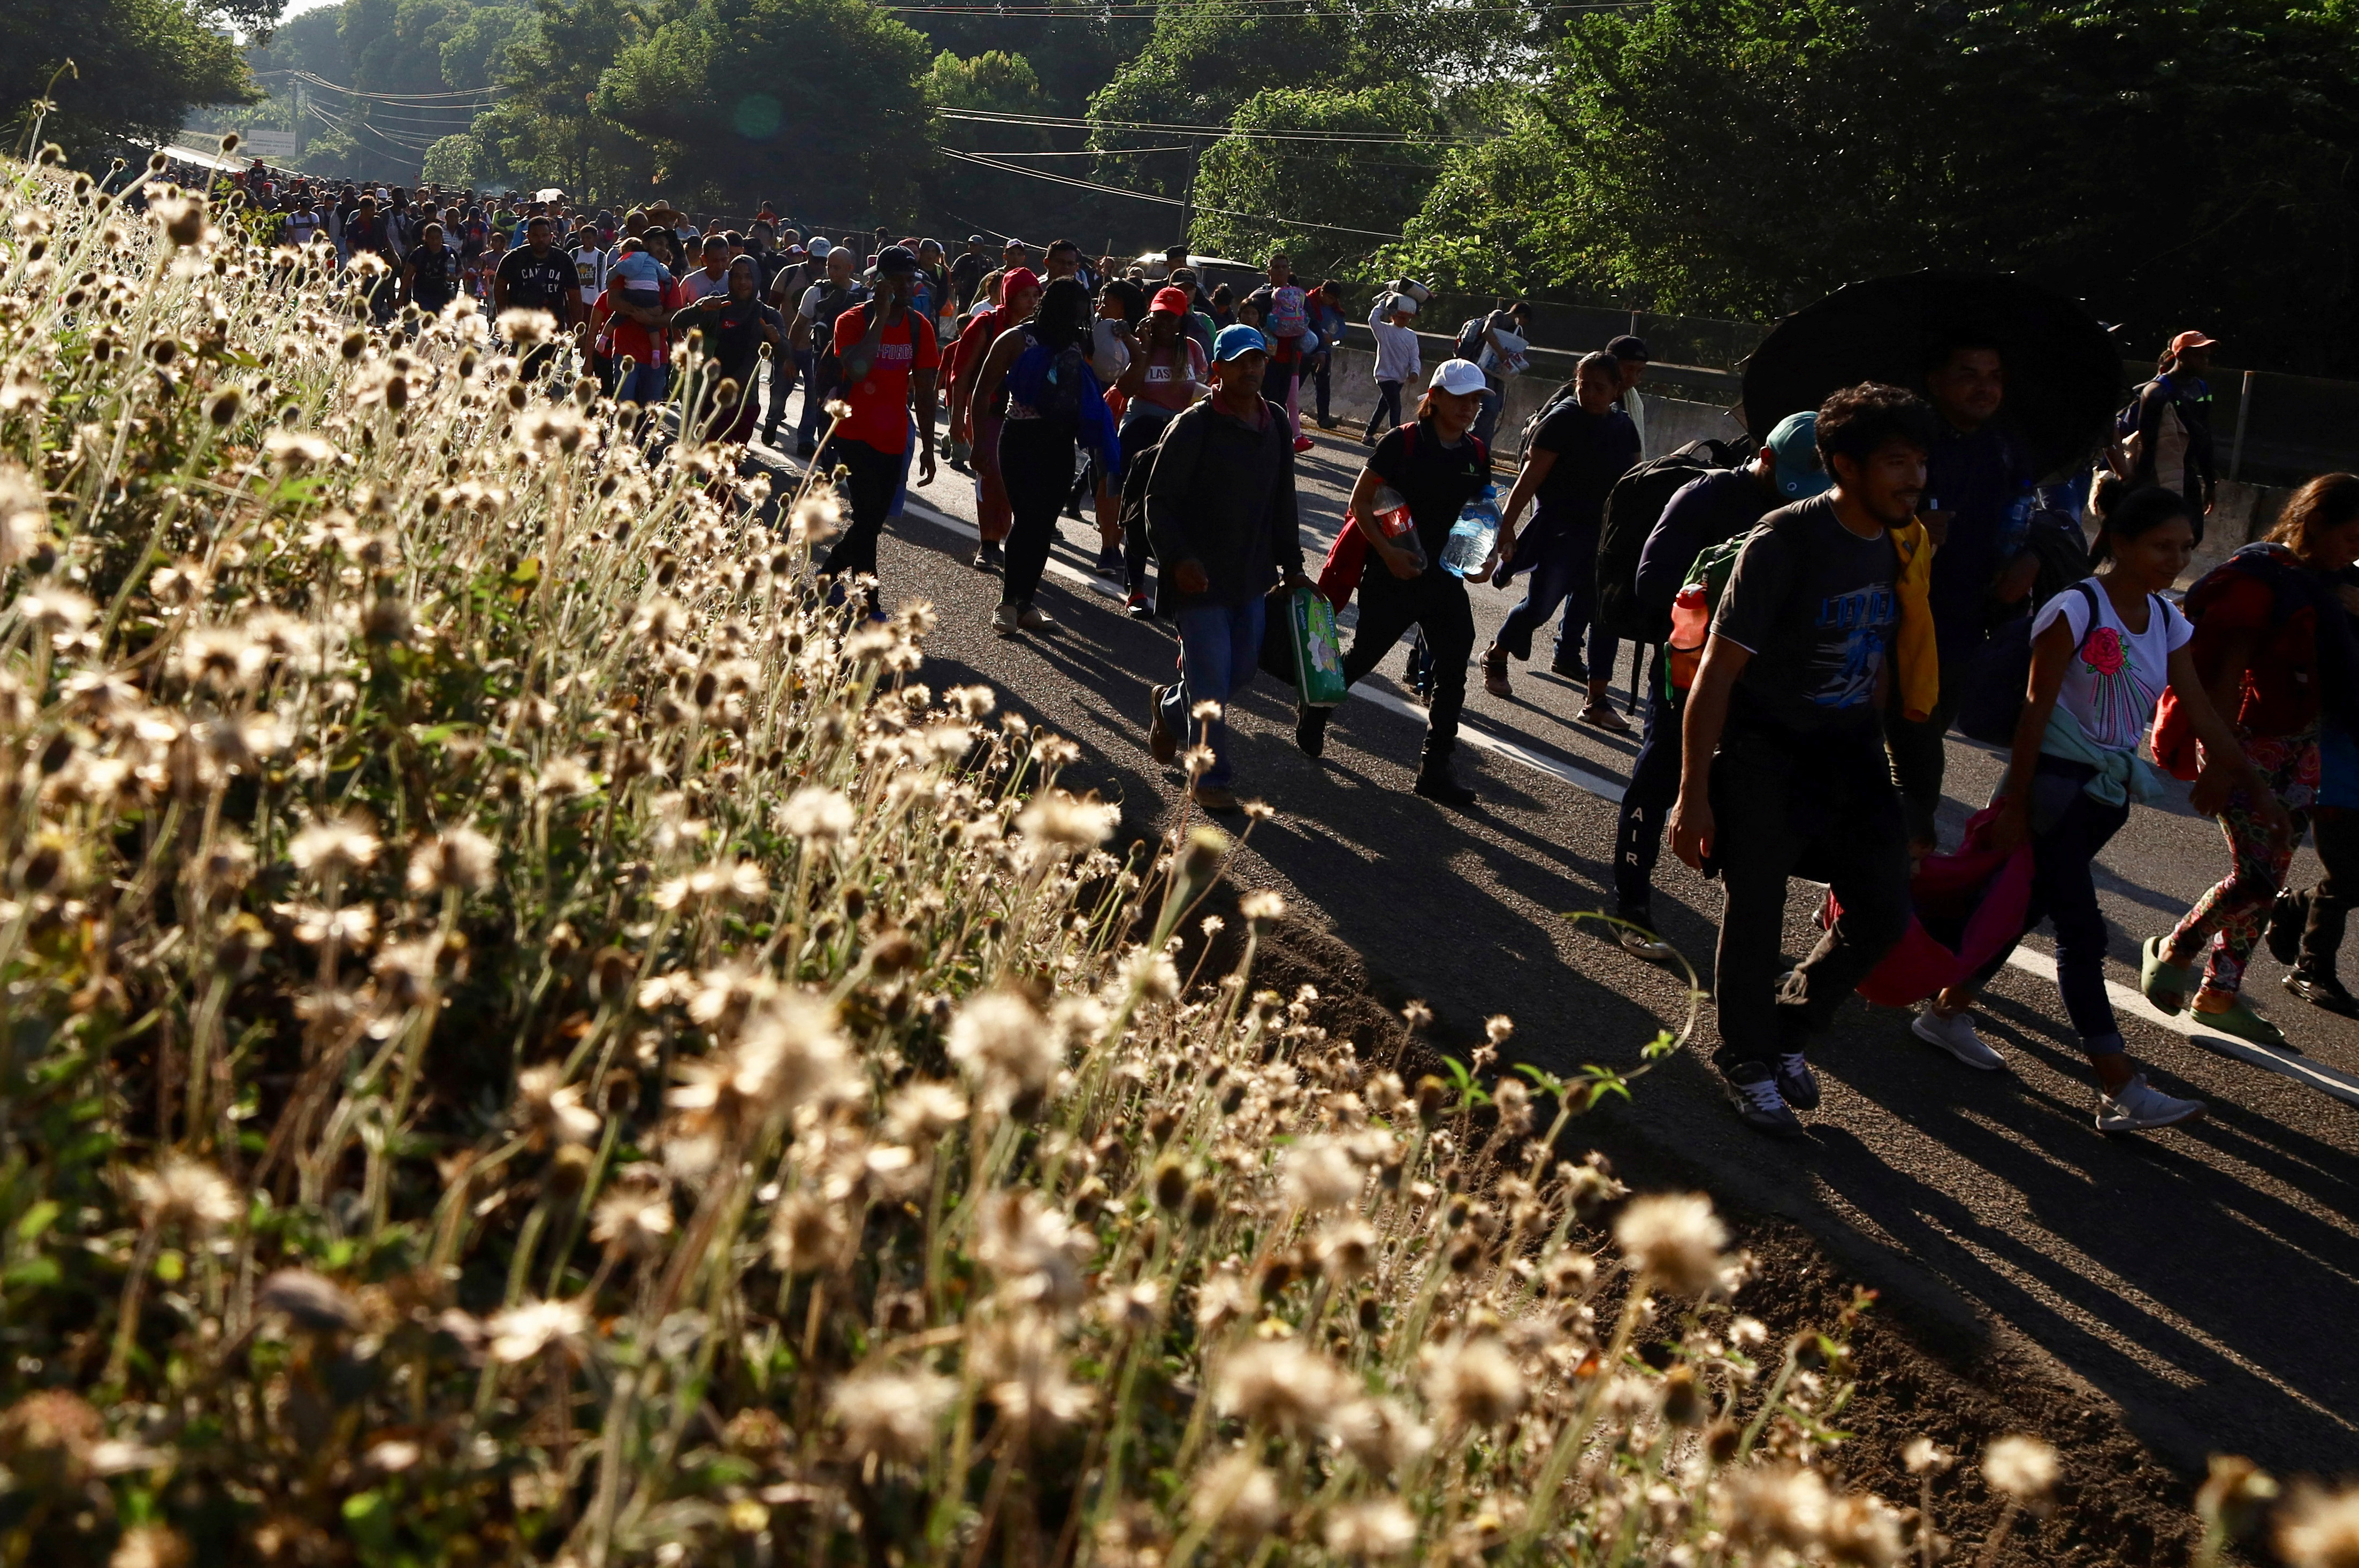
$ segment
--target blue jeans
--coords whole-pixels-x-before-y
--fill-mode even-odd
[[[1203,603],[1181,607],[1173,615],[1180,643],[1181,680],[1165,691],[1161,703],[1164,722],[1185,746],[1201,739],[1212,746],[1214,766],[1197,781],[1204,788],[1225,788],[1233,778],[1224,721],[1200,726],[1189,715],[1197,702],[1211,701],[1226,706],[1233,693],[1249,683],[1257,670],[1265,628],[1266,600],[1257,595],[1243,605]]]
[[[628,374],[619,378],[615,395],[617,402],[632,402],[647,405],[658,404],[664,400],[669,386],[669,366],[662,365],[635,365]]]
[[[795,351],[795,358],[803,389],[803,404],[797,425],[799,441],[805,447],[814,443],[826,419],[824,405],[833,388],[822,389],[817,387],[813,372],[816,363],[814,352],[807,349]]]
[[[1381,380],[1377,382],[1377,405],[1370,419],[1365,435],[1370,438],[1379,438],[1402,423],[1402,383],[1397,380]]]
[[[1665,691],[1664,655],[1658,647],[1648,679],[1648,697],[1642,740],[1619,811],[1614,867],[1619,914],[1650,928],[1651,877],[1658,859],[1664,826],[1679,790],[1682,749],[1683,694]]]
[[[1504,387],[1486,388],[1482,405],[1473,428],[1473,433],[1488,447],[1493,445],[1495,430],[1504,404]]]
[[[1611,679],[1620,641],[1595,623],[1595,575],[1599,529],[1590,527],[1563,528],[1543,537],[1524,600],[1507,616],[1497,636],[1498,646],[1518,660],[1529,659],[1533,637],[1562,604],[1567,611],[1556,642],[1555,667],[1580,679]],[[1537,530],[1553,527],[1545,508],[1530,526]],[[1584,666],[1581,652],[1585,631],[1590,657]]]

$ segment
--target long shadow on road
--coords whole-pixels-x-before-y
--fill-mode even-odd
[[[1843,1266],[1909,1304],[1969,1354],[2011,1337],[2038,1346],[2119,1403],[2133,1432],[2183,1466],[2227,1447],[2287,1473],[2359,1467],[2359,1253],[2348,1223],[2359,1202],[2352,1164],[2359,1115],[2306,1116],[2339,1144],[2227,1104],[2211,1124],[2147,1140],[2107,1140],[2091,1130],[2082,1070],[2054,996],[2018,975],[1995,989],[1988,1016],[2017,1073],[1975,1075],[1908,1041],[1900,1015],[1853,1004],[1816,1056],[1829,1087],[1810,1143],[1774,1145],[1744,1130],[1721,1103],[1700,1041],[1579,1129],[1656,1181],[1700,1181],[1730,1203],[1803,1223]],[[1252,833],[1252,852],[1358,952],[1389,1001],[1421,996],[1462,1040],[1494,1010],[1515,1017],[1515,1051],[1547,1068],[1636,1064],[1643,1043],[1683,1015],[1685,982],[1625,956],[1561,917],[1609,903],[1612,808],[1549,779],[1461,750],[1458,767],[1484,793],[1484,805],[1461,817],[1408,793],[1421,726],[1364,701],[1339,712],[1323,763],[1294,749],[1290,692],[1265,676],[1231,706],[1238,789],[1278,809]],[[1173,642],[1162,626],[1125,620],[1116,604],[1051,579],[1041,599],[1064,625],[1059,636],[1001,644],[980,629],[994,595],[988,578],[921,571],[943,611],[924,679],[993,681],[1014,704],[1085,746],[1066,782],[1123,802],[1125,840],[1168,826],[1176,780],[1146,757],[1142,730],[1149,682],[1171,678]],[[1710,954],[1718,894],[1675,867],[1660,878],[1659,923],[1686,953]],[[908,556],[963,546],[957,537],[905,518],[887,547]],[[1798,894],[1788,945],[1799,954],[1812,937]]]

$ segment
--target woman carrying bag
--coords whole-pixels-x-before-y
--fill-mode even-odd
[[[2105,570],[2051,598],[2034,616],[2029,688],[1986,836],[1991,848],[2006,851],[2029,838],[2034,876],[2025,932],[2046,920],[2054,926],[2059,989],[2100,1086],[2094,1123],[2101,1132],[2128,1132],[2167,1127],[2203,1114],[2204,1105],[2155,1091],[2128,1056],[2109,1000],[2104,971],[2107,937],[2093,882],[2093,860],[2126,821],[2132,802],[2160,798],[2163,781],[2137,753],[2164,690],[2171,691],[2216,764],[2198,791],[2197,810],[2220,811],[2234,791],[2267,804],[2255,812],[2277,832],[2290,832],[2285,813],[2207,696],[2189,648],[2193,627],[2161,594],[2185,569],[2195,541],[2189,504],[2178,494],[2151,487],[2125,497],[2112,509],[2091,557]],[[1975,1068],[2000,1070],[2004,1060],[1975,1033],[1967,1009],[2014,949],[2009,942],[1968,982],[1937,995],[1914,1023],[1911,1033]]]

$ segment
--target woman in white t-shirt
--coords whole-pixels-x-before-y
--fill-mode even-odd
[[[2058,984],[2100,1084],[2095,1124],[2102,1132],[2125,1132],[2166,1127],[2203,1114],[2203,1103],[2165,1094],[2150,1087],[2128,1057],[2109,1001],[2104,968],[2108,934],[2093,880],[2094,858],[2126,821],[2132,801],[2160,798],[2161,779],[2138,754],[2164,690],[2173,691],[2210,756],[2234,761],[2223,783],[2274,801],[2212,704],[2186,648],[2192,626],[2161,594],[2185,570],[2194,544],[2193,520],[2185,499],[2174,492],[2148,488],[2125,497],[2112,507],[2092,558],[2106,569],[2046,602],[2031,623],[2033,665],[2009,765],[1993,800],[2002,808],[1989,836],[1998,849],[2031,841],[2035,877],[2025,933],[2047,920],[2055,930]],[[1968,984],[1943,991],[1919,1013],[1911,1032],[1971,1066],[1997,1071],[2005,1062],[1974,1030],[1967,1009],[2009,954],[2003,951]]]

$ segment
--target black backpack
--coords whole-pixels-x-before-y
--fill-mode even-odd
[[[1472,361],[1477,360],[1484,345],[1484,341],[1490,319],[1487,314],[1471,319],[1461,326],[1453,346],[1453,357]]]
[[[1700,440],[1633,468],[1614,485],[1603,509],[1596,569],[1597,620],[1612,635],[1645,643],[1662,643],[1670,636],[1669,615],[1643,607],[1636,595],[1636,578],[1645,542],[1677,491],[1705,474],[1734,469],[1750,455],[1743,442]]]
[[[839,317],[863,300],[861,292],[851,289],[829,290],[821,294],[812,324],[813,385],[832,391],[839,387],[841,365],[833,345],[833,330]],[[873,312],[864,313],[864,320],[873,320]]]

